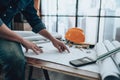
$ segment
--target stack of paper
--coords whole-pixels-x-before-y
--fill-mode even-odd
[[[82,58],[85,57],[89,57],[93,59],[97,58],[96,57],[95,52],[94,50],[90,50],[91,53],[87,53],[80,50],[81,49],[73,48],[71,47],[70,49],[69,47],[70,53],[69,53],[66,51],[62,53],[59,52],[52,44],[53,43],[43,43],[45,44],[41,44],[37,45],[40,46],[44,47],[42,48],[44,52],[38,55],[37,55],[32,51],[28,50],[30,51],[27,53],[25,53],[25,56],[34,58],[47,61],[52,62],[63,65],[71,67],[75,68],[73,67],[75,66],[70,65],[69,62],[70,61],[76,59]],[[81,67],[77,67],[77,69],[81,69],[94,72],[99,73],[98,68],[96,64],[92,64],[94,65],[90,65]]]

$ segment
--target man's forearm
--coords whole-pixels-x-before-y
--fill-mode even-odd
[[[44,30],[39,31],[39,34],[43,36],[53,42],[55,39],[46,29],[42,29]]]
[[[0,27],[0,38],[2,38],[14,41],[22,43],[23,42],[23,38],[12,31],[4,24],[3,23]]]

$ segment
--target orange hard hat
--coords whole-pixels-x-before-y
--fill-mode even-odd
[[[85,37],[84,33],[82,29],[78,28],[74,27],[76,28],[72,28],[68,29],[68,30],[65,35],[65,39],[71,42],[79,44],[83,43],[85,41]]]

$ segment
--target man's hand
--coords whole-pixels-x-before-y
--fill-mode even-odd
[[[66,50],[69,52],[70,52],[66,46],[65,45],[65,44],[55,38],[45,29],[44,29],[40,31],[39,30],[39,34],[40,34],[50,40],[53,44],[59,51],[60,52],[62,52]]]
[[[27,40],[24,40],[22,43],[26,50],[27,53],[29,48],[30,49],[34,51],[32,52],[36,52],[34,53],[38,54],[43,52],[41,48],[40,48],[35,44]]]
[[[60,51],[58,52],[62,52],[66,50],[67,50],[68,53],[70,53],[69,49],[65,46],[65,44],[60,41],[56,39],[55,38],[52,42],[55,47]]]

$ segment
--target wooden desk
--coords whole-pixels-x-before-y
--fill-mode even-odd
[[[43,69],[45,77],[46,77],[46,80],[50,80],[49,77],[48,72],[47,74],[47,70],[52,71],[53,71],[66,74],[69,75],[78,77],[83,78],[89,80],[100,80],[100,75],[97,73],[92,72],[84,70],[74,68],[62,65],[50,62],[36,59],[32,58],[28,58],[27,56],[27,61],[28,65],[33,66],[31,67],[36,67],[42,69]],[[29,78],[30,80],[30,77],[32,74],[31,70],[30,72]]]

